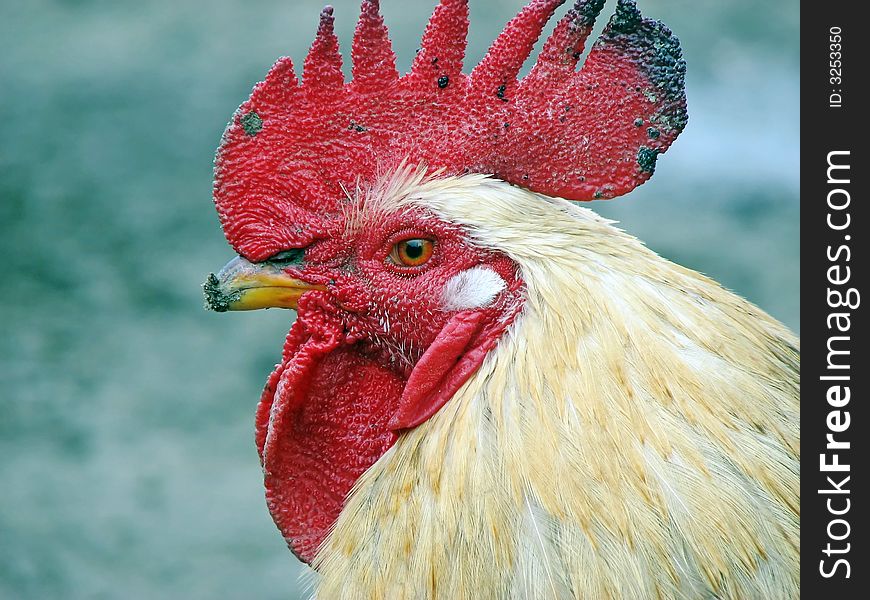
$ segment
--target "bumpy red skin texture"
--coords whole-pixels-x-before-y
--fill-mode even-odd
[[[522,307],[524,287],[514,263],[505,256],[469,245],[460,229],[418,209],[410,209],[351,233],[345,232],[313,244],[306,252],[304,267],[287,271],[302,280],[326,285],[327,290],[307,292],[299,301],[298,316],[287,338],[282,361],[269,379],[256,414],[256,440],[263,465],[268,506],[291,549],[301,559],[310,563],[341,508],[356,479],[393,445],[399,433],[430,418],[478,367]],[[475,266],[491,269],[505,281],[505,291],[486,307],[444,311],[442,292],[447,281],[458,273]],[[387,257],[397,240],[420,237],[436,240],[432,257],[421,268],[398,267]]]
[[[257,261],[284,248],[306,246],[329,226],[347,191],[371,183],[404,160],[453,174],[484,172],[538,192],[580,201],[624,194],[651,177],[657,155],[666,150],[685,125],[684,65],[676,38],[660,23],[643,19],[631,0],[619,0],[616,11],[579,72],[574,68],[602,4],[601,0],[579,0],[558,25],[530,74],[519,81],[516,76],[548,19],[563,0],[533,0],[506,27],[482,62],[468,75],[461,73],[468,24],[466,0],[443,0],[434,13],[410,73],[398,78],[393,52],[375,2],[365,0],[353,44],[354,80],[345,85],[331,9],[323,11],[317,37],[304,64],[302,86],[297,82],[290,58],[281,58],[230,121],[216,159],[215,200],[228,240],[240,254]]]

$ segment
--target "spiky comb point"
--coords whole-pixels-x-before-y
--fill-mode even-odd
[[[526,78],[516,78],[547,21],[564,0],[533,0],[510,21],[469,76],[462,73],[468,23],[468,0],[442,0],[433,13],[410,72],[400,78],[377,0],[363,0],[352,47],[353,80],[345,84],[331,6],[323,10],[314,43],[304,62],[302,86],[297,81],[289,58],[280,59],[237,112],[226,131],[216,159],[215,201],[228,237],[236,248],[256,256],[266,250],[253,247],[257,221],[320,216],[336,211],[345,190],[370,181],[406,160],[448,173],[484,172],[540,193],[579,201],[620,196],[651,177],[657,157],[666,150],[686,125],[685,68],[678,41],[663,24],[642,17],[633,0],[618,0],[616,10],[579,71],[575,68],[604,0],[577,0],[548,38],[537,61]],[[287,231],[287,243],[300,243],[307,233]]]

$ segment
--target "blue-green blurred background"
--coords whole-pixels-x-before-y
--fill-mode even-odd
[[[212,156],[226,121],[278,55],[292,55],[299,66],[313,34],[320,5],[310,0],[153,0],[146,2],[98,0],[1,0],[0,5],[0,299],[0,598],[296,598],[300,566],[286,549],[265,508],[253,434],[253,411],[264,379],[278,356],[293,313],[282,311],[221,315],[202,311],[200,281],[230,258],[211,203]],[[654,179],[625,198],[592,205],[669,258],[713,276],[797,330],[799,317],[798,1],[641,0],[644,13],[665,20],[681,38],[688,63],[689,126],[660,162]],[[381,0],[402,70],[408,67],[434,1]],[[473,0],[470,57],[475,62],[522,0]],[[356,2],[335,0],[338,32],[346,49],[357,13]]]

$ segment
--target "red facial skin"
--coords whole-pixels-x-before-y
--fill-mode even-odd
[[[297,319],[288,336],[282,361],[271,375],[258,408],[256,440],[264,470],[268,506],[291,549],[303,561],[310,562],[342,507],[347,494],[358,477],[392,446],[401,430],[421,423],[435,413],[474,372],[522,306],[522,282],[512,261],[503,255],[469,245],[459,228],[414,209],[362,229],[355,234],[316,241],[307,249],[303,268],[286,270],[291,276],[314,284],[325,284],[328,290],[307,292],[299,301]],[[507,285],[500,295],[484,308],[444,312],[441,293],[449,278],[474,266],[484,266],[498,273]],[[388,255],[395,244],[414,237],[435,240],[433,256],[419,268],[395,265]]]

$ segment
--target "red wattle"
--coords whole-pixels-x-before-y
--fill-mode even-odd
[[[397,435],[386,425],[396,408],[404,382],[399,376],[363,353],[359,345],[341,346],[340,329],[323,338],[322,324],[316,336],[301,340],[309,334],[304,323],[298,320],[290,331],[287,348],[291,353],[269,379],[257,412],[257,442],[263,464],[267,503],[274,520],[293,552],[302,560],[310,563],[342,508],[345,498],[356,480],[394,443]]]
[[[390,421],[390,427],[396,430],[412,428],[424,422],[436,413],[452,396],[482,361],[485,352],[480,355],[478,360],[469,365],[466,353],[472,341],[480,331],[486,315],[481,312],[466,311],[456,314],[445,326],[417,363],[407,381],[397,410]]]

